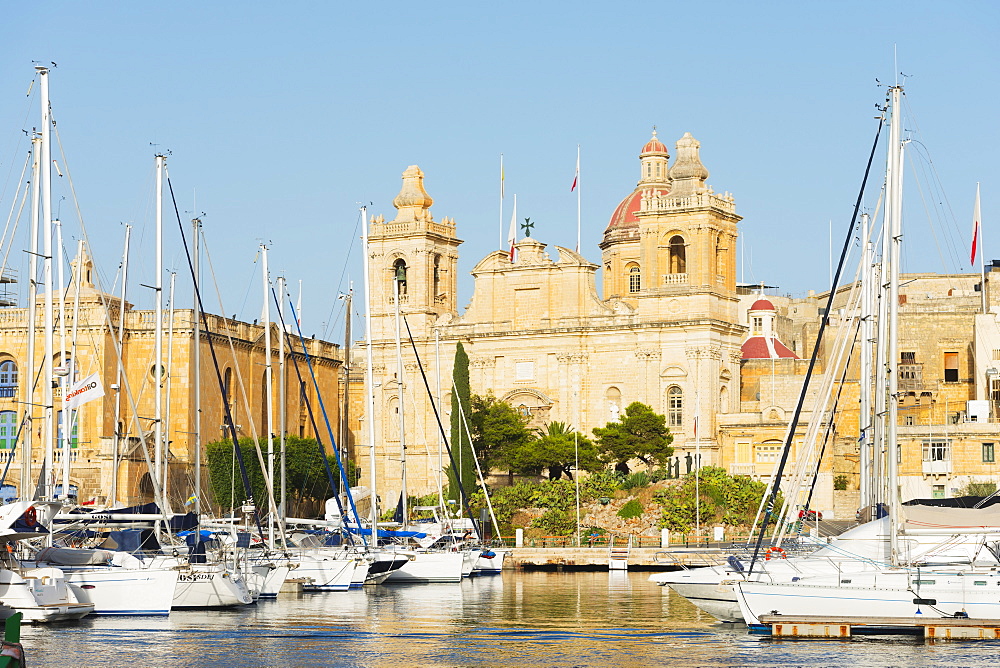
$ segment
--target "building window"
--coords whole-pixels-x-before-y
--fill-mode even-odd
[[[909,415],[904,417],[904,426],[913,426],[914,424],[914,417],[911,415]]]
[[[433,298],[436,300],[441,295],[440,284],[440,267],[441,255],[435,255],[433,269]]]
[[[405,261],[401,257],[393,263],[393,280],[395,284],[392,289],[392,293],[394,296],[396,288],[395,285],[398,285],[398,291],[401,296],[407,294],[407,267]]]
[[[763,328],[763,318],[759,316],[755,316],[753,319],[753,328],[754,332],[761,332]]]
[[[945,498],[945,485],[932,485],[932,498],[939,499]]]
[[[959,356],[957,352],[944,352],[944,382],[959,382]]]
[[[70,436],[70,447],[74,448],[78,447],[78,440],[77,417],[78,413],[71,412],[68,417],[71,421]],[[56,448],[63,448],[63,410],[57,411],[57,441]]]
[[[681,274],[686,273],[686,251],[684,239],[679,234],[670,239],[669,244],[669,251],[670,255],[669,268],[671,274]]]
[[[628,270],[629,292],[632,293],[638,293],[641,289],[641,271],[639,265],[631,265]]]
[[[667,397],[667,423],[668,427],[680,427],[683,423],[683,393],[680,387],[673,386],[668,390]]]
[[[951,461],[951,442],[947,439],[924,439],[922,446],[922,459],[924,462]]]
[[[16,392],[18,381],[18,373],[16,363],[12,360],[6,360],[0,364],[0,398],[12,398],[16,396]]]
[[[768,442],[755,446],[755,461],[758,463],[770,463],[777,462],[780,458],[783,447],[783,443]]]
[[[14,449],[16,444],[17,434],[17,416],[15,411],[0,411],[0,449],[7,450]]]
[[[995,456],[994,443],[982,443],[982,462],[987,463],[995,463]]]
[[[916,358],[915,360],[916,353],[912,351],[905,351],[901,353],[901,364],[916,364]]]

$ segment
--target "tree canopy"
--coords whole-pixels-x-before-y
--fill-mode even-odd
[[[539,438],[523,447],[525,454],[547,470],[551,480],[558,480],[565,474],[571,481],[574,477],[573,471],[578,467],[589,472],[593,472],[603,469],[604,465],[594,444],[588,437],[574,430],[566,423],[555,421],[548,424],[544,432],[539,432]]]
[[[524,445],[535,438],[527,425],[527,418],[519,413],[510,404],[500,401],[491,395],[482,396],[474,395],[471,399],[472,410],[469,416],[469,424],[477,454],[483,471],[501,468],[514,473],[537,474],[542,470],[542,466],[535,466],[517,455]]]
[[[316,439],[287,435],[286,440],[286,486],[288,497],[286,506],[288,514],[295,516],[303,516],[316,513],[326,499],[333,495],[334,491],[330,484]],[[232,440],[224,440],[205,444],[210,480],[216,503],[223,512],[242,503],[247,497],[237,465]],[[269,507],[265,476],[256,453],[254,441],[248,437],[238,441],[251,483],[253,499],[257,507],[266,511]],[[339,485],[339,472],[334,455],[326,455],[331,470]],[[280,479],[274,481],[274,499],[280,504]],[[347,464],[347,474],[352,483],[356,480],[353,466]],[[266,452],[267,442],[263,437],[259,444],[262,452]],[[275,472],[280,470],[276,451]]]
[[[606,426],[592,429],[597,439],[597,447],[605,462],[614,464],[616,470],[627,475],[630,471],[628,462],[636,458],[648,466],[665,464],[673,453],[672,443],[673,437],[666,425],[665,416],[654,412],[651,407],[640,402],[634,402],[628,405],[618,421],[608,422]]]

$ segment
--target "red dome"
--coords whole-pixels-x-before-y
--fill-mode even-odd
[[[638,227],[639,221],[635,214],[640,209],[643,190],[636,190],[621,201],[615,210],[608,224],[607,231],[615,229],[634,228]],[[653,193],[657,195],[664,195],[668,193],[665,189],[653,189]]]
[[[756,336],[748,339],[741,345],[741,359],[747,360],[752,359],[798,359],[797,355],[783,344],[777,338],[771,337]]]
[[[668,151],[664,144],[658,140],[655,135],[646,143],[641,152],[641,155],[656,153],[668,154]]]
[[[772,311],[776,310],[773,304],[769,300],[762,298],[754,302],[750,309],[752,311],[768,310]]]

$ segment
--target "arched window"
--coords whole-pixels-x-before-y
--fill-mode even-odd
[[[5,450],[9,450],[15,448],[16,442],[18,421],[16,411],[0,411],[0,449]]]
[[[659,177],[661,176],[661,165],[658,163],[656,166],[656,176]]]
[[[235,405],[233,394],[232,374],[232,367],[225,369],[224,376],[224,400],[229,408],[229,412],[235,422],[235,417],[233,409]],[[224,408],[223,407],[222,422],[222,429],[227,431],[229,422]],[[228,431],[224,436],[229,437]]]
[[[10,398],[15,397],[18,383],[18,371],[16,363],[12,360],[5,360],[0,365],[0,398]]]
[[[441,255],[434,255],[433,274],[433,298],[437,299],[441,292],[440,285],[440,269]]]
[[[631,293],[638,293],[641,289],[641,268],[636,264],[631,264],[628,269],[628,291]]]
[[[727,387],[723,386],[720,390],[719,399],[719,411],[723,413],[729,412],[729,404],[728,391]]]
[[[677,386],[673,386],[668,389],[667,396],[667,423],[668,427],[680,427],[683,423],[683,391]]]
[[[646,174],[647,178],[651,178],[651,172],[652,168],[651,164],[647,164]]]
[[[398,289],[401,296],[407,294],[407,267],[405,261],[401,257],[393,263],[393,275],[392,279],[395,283],[391,287],[391,295],[394,295],[396,289],[395,284],[398,284]]]
[[[680,235],[676,235],[671,238],[669,243],[670,261],[669,265],[671,274],[682,274],[687,272],[686,265],[686,252],[684,239]]]

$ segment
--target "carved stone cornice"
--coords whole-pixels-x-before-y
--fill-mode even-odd
[[[705,346],[690,346],[685,349],[685,354],[688,359],[707,359],[722,360],[722,350],[721,346],[715,345],[707,345]]]
[[[653,349],[637,349],[634,353],[637,358],[643,361],[652,361],[661,359],[662,355],[661,351],[658,349]]]

